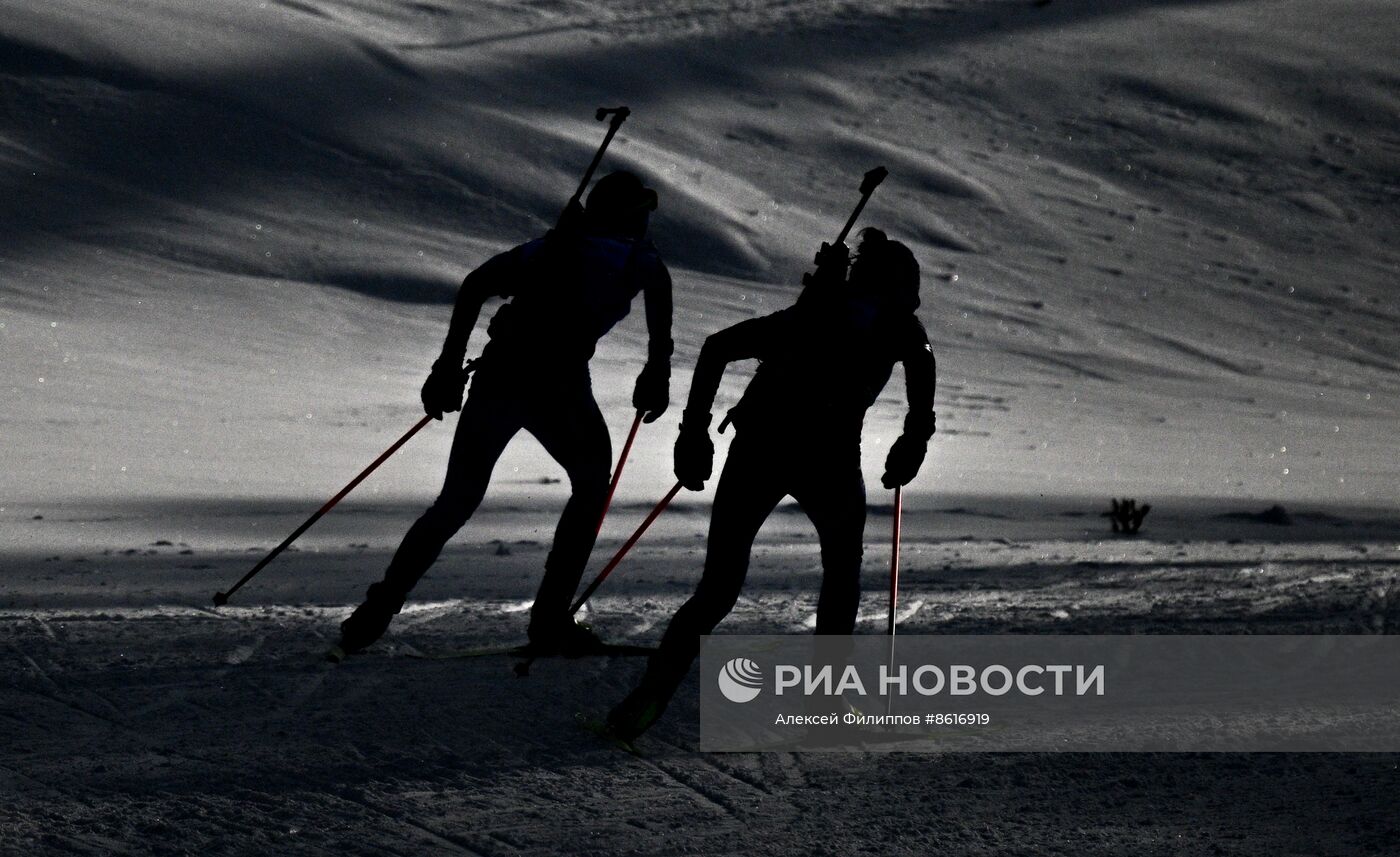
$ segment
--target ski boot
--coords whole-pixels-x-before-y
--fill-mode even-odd
[[[578,622],[567,616],[560,620],[532,620],[528,629],[529,651],[533,657],[558,656],[568,658],[578,658],[599,652],[607,646],[588,624]]]
[[[621,702],[610,711],[605,722],[606,736],[629,746],[652,725],[658,720],[669,702],[668,698],[643,685],[635,689]]]
[[[373,644],[382,637],[392,620],[402,606],[402,600],[396,604],[385,600],[377,591],[378,584],[371,587],[366,599],[340,626],[340,640],[327,654],[327,660],[337,663]]]

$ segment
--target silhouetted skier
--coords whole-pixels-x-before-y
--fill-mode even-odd
[[[823,575],[817,614],[816,634],[851,634],[856,622],[866,505],[860,462],[860,438],[864,414],[884,387],[896,362],[904,363],[909,407],[902,436],[891,446],[882,482],[888,487],[906,484],[918,473],[934,428],[935,363],[924,328],[917,318],[919,268],[909,248],[867,228],[848,272],[845,245],[824,249],[816,275],[794,307],[735,325],[707,338],[697,363],[675,451],[675,475],[688,489],[699,490],[711,475],[714,449],[709,433],[710,409],[726,364],[755,357],[762,362],[738,405],[729,414],[737,430],[714,499],[704,571],[696,592],[674,616],[637,689],[609,713],[608,729],[628,742],[650,726],[664,709],[698,653],[700,636],[711,632],[734,606],[744,581],[756,532],[785,495],[794,496],[812,521],[819,535]]]
[[[633,404],[651,423],[668,408],[672,297],[670,275],[645,233],[657,196],[634,174],[620,170],[601,179],[587,197],[586,209],[570,208],[551,233],[493,257],[468,275],[459,290],[443,349],[423,387],[422,400],[427,413],[434,416],[461,409],[442,491],[434,504],[410,528],[381,581],[370,586],[364,603],[341,625],[341,648],[348,654],[362,649],[380,638],[409,593],[449,540],[467,521],[482,500],[494,465],[511,438],[522,428],[532,434],[567,473],[573,490],[560,518],[530,618],[529,640],[540,653],[583,651],[599,643],[589,628],[574,622],[568,608],[590,554],[609,485],[611,456],[609,432],[593,396],[588,365],[599,339],[629,312],[633,297],[643,293],[649,334],[648,359],[634,387]],[[485,301],[492,296],[510,298],[488,324],[489,341],[476,363],[469,397],[462,404],[468,369],[463,368],[468,339]]]

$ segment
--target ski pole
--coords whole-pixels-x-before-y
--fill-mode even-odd
[[[597,576],[577,599],[570,609],[570,615],[574,615],[620,563],[627,553],[631,550],[654,521],[666,508],[683,487],[678,481],[653,509]]]
[[[666,508],[683,487],[678,481],[651,511],[639,526],[620,548],[597,576],[576,600],[570,609],[569,616],[576,615],[582,606],[619,564],[655,520]],[[536,658],[533,656],[515,665],[514,672],[519,677],[528,676],[530,667]]]
[[[892,536],[892,553],[890,569],[889,609],[887,627],[890,644],[887,675],[893,672],[895,651],[896,613],[898,593],[899,559],[902,513],[902,486],[895,486],[894,493]],[[893,693],[887,697],[887,714],[892,712]]]
[[[642,421],[643,411],[638,411],[635,417],[614,471],[606,498],[595,531],[595,535],[600,532],[619,482],[625,464]]]
[[[216,593],[213,598],[215,606],[224,606],[231,595],[241,588],[339,502],[395,452],[434,418],[426,414],[400,438],[282,542],[231,587],[226,591]]]
[[[890,569],[889,611],[888,618],[888,634],[892,639],[896,633],[896,611],[898,596],[899,561],[901,533],[902,505],[902,486],[896,486],[894,490],[892,538],[892,553]]]
[[[569,204],[571,206],[579,202],[610,143],[621,125],[630,116],[630,109],[624,105],[614,108],[598,107],[594,118],[598,121],[602,121],[611,114],[612,118],[607,132],[604,139],[595,154]]]

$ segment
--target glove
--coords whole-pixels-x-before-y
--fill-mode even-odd
[[[686,412],[683,416],[681,427],[674,449],[674,462],[676,478],[688,489],[696,491],[703,490],[705,481],[711,477],[713,468],[714,445],[707,432],[711,417],[708,413],[702,415]]]
[[[637,411],[644,413],[643,422],[652,423],[662,416],[669,406],[669,392],[670,370],[668,361],[655,361],[649,360],[636,380],[632,400],[632,404]]]
[[[421,399],[426,413],[436,419],[441,420],[445,412],[454,412],[461,409],[465,390],[467,375],[460,366],[444,365],[440,359],[433,364],[432,371],[424,383],[421,393]]]
[[[885,488],[889,489],[908,484],[917,474],[924,460],[927,447],[927,439],[905,433],[900,436],[891,447],[886,462],[882,482]]]

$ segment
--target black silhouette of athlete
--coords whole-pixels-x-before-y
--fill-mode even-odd
[[[902,433],[887,455],[884,486],[906,485],[918,473],[934,428],[935,361],[924,329],[914,312],[918,305],[919,269],[910,250],[878,230],[866,229],[848,273],[845,245],[824,248],[815,277],[795,306],[721,331],[707,338],[697,363],[675,451],[675,475],[688,489],[699,490],[711,475],[714,447],[708,432],[712,402],[726,364],[755,357],[762,362],[738,405],[729,413],[736,430],[714,499],[704,571],[695,593],[674,616],[638,687],[608,715],[608,729],[617,737],[630,742],[659,717],[698,654],[700,636],[711,632],[735,605],[746,575],[753,541],[762,523],[786,494],[795,498],[812,521],[819,536],[823,574],[817,613],[816,634],[851,634],[856,622],[866,509],[864,483],[860,467],[860,438],[864,414],[888,381],[896,361],[904,364],[909,408]]]
[[[598,340],[628,313],[634,296],[643,294],[649,335],[648,358],[634,388],[633,404],[651,423],[668,408],[672,299],[670,275],[645,233],[657,197],[633,173],[618,170],[600,180],[587,197],[586,208],[571,207],[548,235],[496,255],[469,274],[460,287],[443,349],[422,389],[423,408],[434,417],[461,409],[442,490],[436,501],[409,529],[381,581],[370,586],[365,600],[341,626],[341,647],[348,655],[377,641],[448,540],[464,525],[482,501],[493,467],[509,441],[521,428],[531,433],[567,473],[573,491],[560,517],[530,618],[529,640],[539,653],[586,651],[599,643],[589,628],[575,623],[567,610],[594,544],[610,478],[611,454],[609,431],[594,399],[588,365]],[[463,407],[468,370],[463,367],[468,339],[486,299],[494,297],[510,298],[488,324],[489,342],[472,368],[476,374]]]

